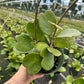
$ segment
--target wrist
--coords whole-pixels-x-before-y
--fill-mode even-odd
[[[3,84],[21,84],[17,82],[16,79],[10,78],[12,79],[10,79],[6,82]]]

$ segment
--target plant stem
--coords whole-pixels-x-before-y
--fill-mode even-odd
[[[62,20],[65,15],[68,11],[78,0],[75,0],[65,11],[58,22],[57,23],[58,26],[59,24]],[[53,33],[51,42],[50,47],[53,47],[54,37],[57,30],[57,28],[55,28],[54,33]]]
[[[35,31],[35,43],[37,43],[37,36],[36,38],[37,34],[36,36],[37,31],[36,33],[37,25],[37,21],[38,9],[39,5],[41,1],[42,0],[39,0],[39,1],[36,8],[35,15],[35,25],[34,23]]]

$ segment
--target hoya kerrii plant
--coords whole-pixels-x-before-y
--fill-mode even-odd
[[[44,13],[41,13],[37,18],[38,11],[38,7],[40,3],[41,0],[38,1],[40,2],[38,2],[35,14],[35,21],[33,22],[28,22],[26,29],[27,33],[21,33],[21,34],[16,36],[16,41],[17,41],[15,45],[14,50],[15,51],[19,53],[25,53],[25,56],[22,63],[27,69],[28,74],[33,75],[38,73],[42,73],[46,74],[49,73],[53,73],[57,71],[58,71],[58,69],[62,66],[64,57],[63,52],[63,48],[68,47],[69,47],[75,43],[75,37],[79,36],[81,34],[78,30],[71,28],[63,28],[59,26],[58,26],[62,19],[66,13],[70,8],[71,7],[77,2],[75,1],[79,1],[78,0],[74,1],[75,2],[71,5],[70,6],[64,13],[58,22],[57,23],[56,17],[52,11],[48,10]]]

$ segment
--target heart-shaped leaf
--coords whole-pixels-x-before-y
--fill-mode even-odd
[[[23,62],[23,64],[27,69],[28,74],[33,75],[37,73],[41,70],[41,59],[42,61],[40,54],[36,53],[32,53],[28,54],[24,57]]]
[[[51,70],[53,68],[54,64],[54,58],[53,54],[52,54],[48,52],[48,54],[47,52],[41,63],[42,68],[47,71]]]
[[[35,39],[35,31],[34,24],[36,23],[32,22],[34,23],[30,22],[27,24],[26,30],[29,35],[34,39]],[[37,40],[40,41],[44,41],[45,39],[44,33],[42,31],[39,26],[38,21],[37,19],[37,27],[36,32]]]
[[[58,50],[53,48],[48,47],[50,48],[47,48],[49,52],[53,54],[55,56],[60,56],[61,54],[62,53]]]
[[[27,34],[23,33],[21,35],[17,35],[16,37],[17,43],[15,45],[16,50],[20,51],[21,52],[25,53],[31,50],[34,46],[32,43],[33,41]]]
[[[43,48],[48,47],[48,44],[44,42],[38,42],[35,46],[35,48],[39,51],[41,51]]]
[[[54,26],[47,21],[50,21],[56,24],[56,18],[53,12],[49,10],[47,10],[44,14],[40,14],[39,19],[39,25],[42,31],[46,34],[51,35],[54,30]]]
[[[81,35],[81,31],[80,33],[79,31],[75,29],[71,29],[67,28],[69,29],[64,29],[62,32],[57,35],[57,37],[61,38],[64,37],[73,37],[74,36],[75,37]]]
[[[75,37],[67,38],[68,37],[64,38],[55,38],[54,41],[54,46],[56,47],[63,48],[68,47],[68,48],[75,43]]]

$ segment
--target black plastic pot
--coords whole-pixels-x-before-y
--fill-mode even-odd
[[[63,64],[64,60],[64,51],[62,49],[58,49],[61,51],[62,55],[58,57],[58,65],[55,70],[54,68],[52,71],[44,72],[40,72],[40,74],[48,75],[52,73],[56,73]]]

